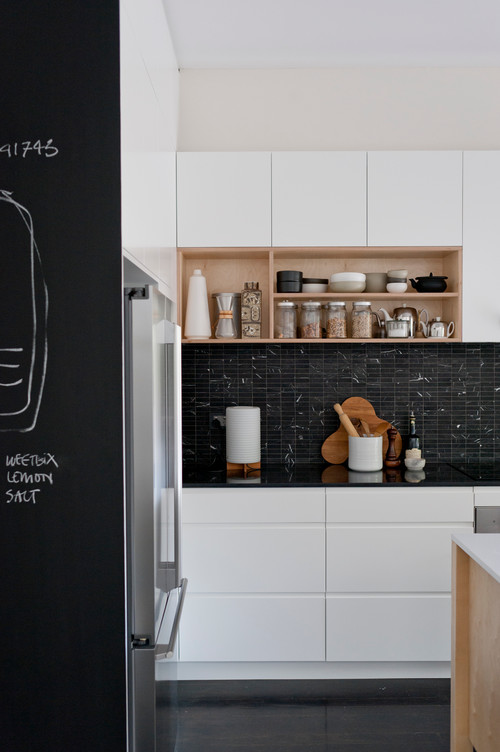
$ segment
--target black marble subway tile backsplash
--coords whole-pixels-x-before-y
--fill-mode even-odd
[[[424,456],[432,461],[493,460],[500,457],[500,344],[462,344],[456,343],[394,344],[387,341],[383,343],[338,344],[323,343],[183,345],[183,452],[185,465],[212,466],[223,465],[225,461],[225,432],[214,419],[232,405],[252,405],[261,407],[262,462],[286,464],[322,463],[321,446],[325,438],[335,431],[339,424],[332,405],[354,395],[364,397],[372,403],[378,416],[393,423],[403,435],[407,434],[409,413],[412,408],[417,416],[417,431],[422,438]]]

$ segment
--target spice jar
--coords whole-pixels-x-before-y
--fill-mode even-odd
[[[345,302],[330,302],[326,304],[326,338],[347,338],[347,329],[346,306]]]
[[[321,338],[321,302],[309,301],[301,304],[300,331],[300,336],[303,338]]]
[[[275,338],[281,339],[284,338],[296,338],[297,334],[297,305],[291,301],[285,300],[277,303],[275,315],[274,334]]]
[[[351,334],[352,338],[356,338],[367,339],[372,338],[372,316],[371,303],[366,301],[358,301],[353,303],[351,315]]]

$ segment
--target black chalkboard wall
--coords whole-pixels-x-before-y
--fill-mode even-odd
[[[125,751],[126,745],[125,713],[122,422],[119,65],[119,0],[8,0],[2,4],[0,31],[1,68],[0,179],[0,600],[2,639],[1,658],[0,747],[6,752]]]

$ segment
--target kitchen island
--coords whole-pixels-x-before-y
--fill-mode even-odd
[[[452,691],[451,752],[497,752],[500,746],[500,536],[461,533],[453,536],[452,631]]]

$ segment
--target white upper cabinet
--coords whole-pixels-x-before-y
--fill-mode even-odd
[[[498,280],[500,276],[500,151],[475,151],[464,153],[464,205],[463,228],[463,341],[496,342],[500,341],[500,299],[498,293]]]
[[[272,154],[272,245],[278,246],[366,246],[366,152],[277,152]]]
[[[462,153],[454,151],[368,152],[368,246],[431,246],[462,245]]]
[[[271,154],[267,152],[179,152],[177,158],[178,247],[222,247],[241,246],[248,247],[269,246],[271,242]]]
[[[178,71],[167,22],[161,0],[143,0],[140,5],[130,0],[120,0],[121,139],[122,227],[122,245],[126,253],[162,283],[162,290],[172,301],[176,301],[177,289],[176,258],[176,162],[175,155],[177,135],[178,91]]]

